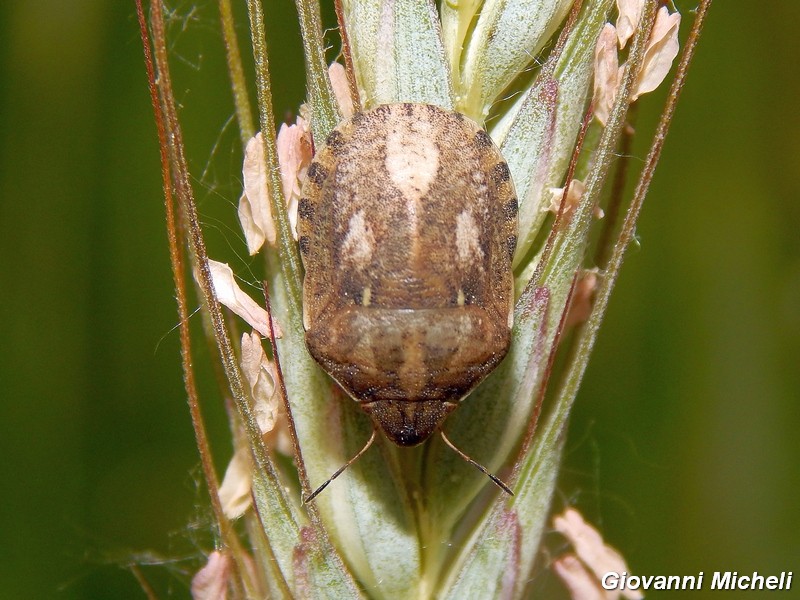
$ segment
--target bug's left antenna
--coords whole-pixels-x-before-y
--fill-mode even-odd
[[[363,448],[345,464],[341,467],[327,480],[306,498],[301,501],[305,504],[313,500],[334,480],[366,452],[374,441],[377,433],[377,428],[373,427],[372,433],[369,439]]]

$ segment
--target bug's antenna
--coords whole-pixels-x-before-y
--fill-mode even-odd
[[[307,504],[313,500],[334,480],[344,471],[366,452],[375,440],[377,429],[373,427],[372,433],[369,439],[363,448],[345,464],[336,471],[333,475],[306,498],[302,500],[302,504]]]
[[[444,432],[441,429],[439,432],[444,442],[463,459],[475,467],[488,477],[502,490],[512,497],[514,494],[508,486],[496,476],[491,473],[484,467],[468,456],[454,445],[447,437]]]

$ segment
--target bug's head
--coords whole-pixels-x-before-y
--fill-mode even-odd
[[[376,424],[392,442],[400,446],[408,447],[415,446],[423,442],[439,429],[441,424],[449,413],[457,407],[456,403],[433,400],[411,402],[400,400],[379,400],[362,404],[363,410],[368,413]]]

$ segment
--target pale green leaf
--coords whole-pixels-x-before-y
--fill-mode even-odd
[[[572,4],[572,0],[487,0],[482,8],[474,30],[468,39],[464,57],[462,75],[456,86],[458,97],[462,99],[459,110],[481,122],[485,120],[492,105],[503,91],[533,60],[556,30]]]
[[[375,74],[378,46],[378,32],[380,24],[381,8],[380,0],[366,2],[359,0],[342,0],[344,19],[350,45],[357,84],[360,92],[362,105],[366,110],[376,105]]]
[[[261,524],[255,511],[251,511],[243,515],[248,539],[251,546],[252,556],[258,570],[256,575],[266,589],[270,598],[277,600],[288,600],[292,599],[292,594],[278,566],[266,537],[261,529]]]
[[[305,372],[308,387],[319,387],[321,379],[320,373],[309,368],[309,355],[298,352],[298,339],[302,340],[301,310],[301,267],[297,249],[293,242],[283,196],[276,148],[269,67],[264,19],[261,3],[256,0],[248,0],[252,43],[257,72],[256,79],[259,103],[260,123],[265,141],[265,158],[267,171],[272,179],[270,199],[278,227],[279,255],[273,249],[266,252],[270,282],[270,291],[275,302],[272,315],[282,326],[284,335],[279,346],[281,357],[285,351],[290,364],[297,364],[297,369],[288,369],[291,376],[286,378],[296,384],[294,373]],[[307,521],[305,513],[300,509],[298,499],[290,497],[278,477],[262,442],[261,433],[248,402],[242,398],[242,387],[237,366],[231,365],[226,371],[246,429],[255,465],[253,476],[253,494],[256,508],[266,541],[288,589],[294,593],[296,583],[294,559],[295,551],[302,542],[300,531]],[[324,563],[314,562],[313,566],[324,570],[338,581],[338,588],[344,590],[357,590],[355,582],[322,531],[315,531],[315,535],[323,541],[319,549],[325,557]],[[314,36],[306,27],[303,33],[309,37],[305,44],[314,46]],[[207,264],[200,270],[204,277],[210,277]],[[210,309],[219,310],[215,302],[208,302]],[[322,51],[318,37],[317,59]],[[224,340],[228,348],[223,357],[230,353],[229,342]],[[341,597],[358,597],[352,593]],[[311,24],[305,24],[313,29],[313,17]]]
[[[555,130],[557,115],[559,88],[557,82],[544,74],[525,96],[524,100],[501,144],[501,151],[508,162],[515,186],[519,203],[518,228],[518,244],[515,256],[515,265],[526,255],[546,215],[541,206],[540,199],[545,179],[549,172],[553,157]]]
[[[373,447],[320,495],[320,505],[331,511],[330,518],[336,518],[331,533],[369,595],[375,598],[400,599],[414,596],[415,587],[420,579],[421,555],[419,536],[410,498],[395,456],[398,449],[380,435]],[[354,455],[366,442],[372,430],[372,424],[355,402],[343,393],[337,393],[330,401],[338,404],[336,409],[328,408],[327,426],[337,426],[331,417],[335,412],[342,434],[341,442],[347,459]]]
[[[357,80],[364,93],[363,106],[367,109],[379,104],[402,102],[415,102],[433,104],[449,109],[454,107],[449,68],[442,43],[440,24],[435,6],[431,0],[383,0],[383,3],[344,1],[346,23],[352,44]]]
[[[359,594],[354,580],[343,564],[341,559],[323,533],[308,525],[299,506],[299,498],[291,497],[271,470],[259,465],[253,475],[253,494],[258,515],[266,533],[270,549],[289,588],[296,592],[300,576],[314,580],[324,579],[330,589],[338,590],[340,598],[358,598]],[[301,389],[310,390],[320,385],[321,375],[310,372],[313,365],[302,365],[297,363],[296,333],[288,328],[279,346],[281,361],[296,361],[288,371],[287,388],[293,390]],[[285,293],[273,292],[275,319],[285,320]],[[309,561],[302,573],[298,572],[296,556],[302,545],[304,553],[314,554],[315,560]],[[296,375],[304,371],[306,376],[302,386],[297,386]]]
[[[463,49],[468,31],[483,0],[442,0],[440,12],[442,27],[442,37],[445,50],[451,69],[452,80],[458,83],[460,76],[460,69]]]
[[[604,280],[599,287],[598,298],[586,327],[579,334],[576,354],[567,367],[565,380],[556,397],[552,411],[521,464],[520,475],[520,498],[513,501],[520,507],[520,520],[526,535],[520,551],[522,564],[532,565],[538,549],[541,532],[544,526],[543,518],[532,513],[527,516],[523,509],[525,497],[538,498],[547,493],[547,488],[535,487],[535,480],[552,478],[551,495],[560,459],[570,411],[574,403],[580,381],[586,367],[590,351],[606,306],[608,282]],[[579,250],[582,255],[592,211],[603,189],[627,112],[629,99],[643,55],[649,28],[642,25],[653,21],[656,3],[650,0],[646,4],[629,56],[628,65],[609,119],[602,134],[593,163],[586,179],[586,190],[568,231],[562,236],[544,270],[557,278],[558,265],[566,265]]]
[[[311,527],[304,527],[301,531],[302,542],[296,547],[294,555],[295,583],[295,597],[319,600],[334,600],[363,597],[358,589],[352,582],[341,578],[339,571],[329,558],[329,546],[325,540],[321,539],[319,531]]]
[[[463,569],[457,570],[458,576],[453,582],[446,582],[439,597],[450,600],[478,600],[488,598],[510,598],[519,579],[520,573],[519,550],[521,531],[515,510],[504,510],[492,515],[490,527],[492,535],[483,538],[481,544],[472,544]]]
[[[551,81],[548,68],[543,69],[541,75],[524,95],[522,100],[508,112],[514,119],[507,117],[499,123],[492,132],[509,164],[514,180],[520,204],[518,245],[515,257],[515,266],[527,255],[538,234],[546,216],[546,191],[552,187],[563,187],[566,170],[572,156],[574,146],[586,108],[592,73],[592,57],[596,41],[612,6],[612,0],[598,0],[585,3],[573,30],[569,34],[562,52],[553,66]],[[591,145],[587,145],[585,155],[591,155]]]
[[[561,422],[554,424],[551,418],[538,433],[540,441],[520,472],[520,481],[513,498],[498,502],[483,522],[483,527],[475,531],[465,545],[460,560],[456,562],[441,589],[441,597],[454,599],[498,597],[501,589],[505,598],[522,598],[532,569],[535,556],[531,556],[530,549],[538,550],[540,539],[546,525],[553,490],[556,483],[564,439]],[[471,589],[479,590],[479,594],[470,594]],[[484,590],[495,593],[483,595]]]

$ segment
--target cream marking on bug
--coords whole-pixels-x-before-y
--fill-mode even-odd
[[[480,233],[480,229],[471,211],[465,210],[458,214],[456,218],[456,245],[459,262],[465,267],[482,260],[484,256],[483,250],[479,246]]]
[[[371,300],[371,287],[368,286],[363,289],[362,294],[362,305],[367,308],[370,304]]]
[[[348,225],[348,229],[342,244],[342,259],[354,263],[357,268],[363,268],[368,265],[374,253],[376,242],[374,237],[366,222],[364,210],[359,210],[351,216]]]
[[[458,290],[457,301],[457,305],[460,306],[464,306],[465,304],[465,295],[462,288]]]
[[[406,123],[399,123],[387,134],[385,168],[392,182],[401,192],[405,198],[409,219],[409,226],[412,231],[417,227],[420,200],[428,193],[431,183],[435,180],[439,166],[439,152],[435,140],[431,135],[431,124],[425,121],[419,121],[412,124]]]

